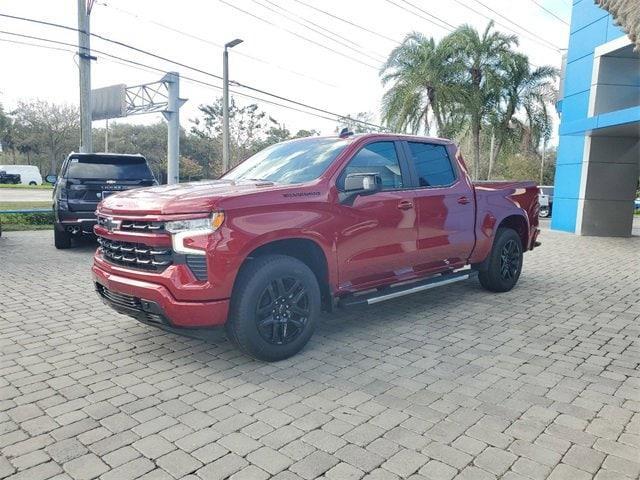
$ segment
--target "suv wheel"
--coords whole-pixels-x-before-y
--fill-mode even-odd
[[[282,255],[267,255],[251,261],[239,274],[231,301],[229,318],[226,324],[227,335],[241,350],[257,359],[267,361],[276,361],[285,359],[295,354],[303,348],[313,333],[320,313],[321,300],[320,289],[314,273],[302,262],[294,258]]]
[[[54,226],[54,244],[57,249],[67,249],[71,247],[71,237],[68,233],[63,230],[59,230],[58,227]]]
[[[495,292],[505,292],[511,290],[516,284],[518,280],[522,269],[523,259],[523,253],[521,240],[516,231],[508,228],[499,228],[496,233],[493,247],[488,260],[487,268],[479,273],[479,279],[482,286],[486,289]]]

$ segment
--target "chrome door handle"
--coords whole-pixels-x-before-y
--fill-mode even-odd
[[[470,203],[470,199],[464,196],[462,197],[461,197],[457,200],[459,204],[465,205],[469,203]]]
[[[413,209],[413,204],[411,201],[405,200],[399,202],[397,208],[403,210]]]

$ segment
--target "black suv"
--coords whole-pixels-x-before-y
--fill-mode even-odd
[[[48,176],[46,181],[56,184],[53,191],[54,229],[54,243],[56,248],[61,249],[69,248],[73,237],[93,234],[93,227],[97,221],[95,211],[98,203],[108,195],[129,189],[158,185],[145,158],[140,155],[101,153],[71,153],[62,164],[59,176]]]

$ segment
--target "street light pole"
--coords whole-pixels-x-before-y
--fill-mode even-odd
[[[226,43],[224,47],[223,58],[223,162],[222,166],[223,174],[229,170],[230,160],[230,151],[229,100],[229,85],[228,62],[228,49],[233,47],[243,42],[241,39],[235,39],[230,42]]]

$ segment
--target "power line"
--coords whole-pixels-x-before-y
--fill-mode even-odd
[[[296,24],[329,40],[338,44],[343,47],[353,51],[358,55],[367,57],[367,58],[376,62],[382,62],[381,58],[376,58],[356,48],[341,40],[336,39],[317,28],[306,25],[295,19],[293,16],[286,13],[280,12],[269,6],[262,3],[258,0],[250,0],[255,4],[277,15],[287,19]],[[275,5],[277,8],[281,8],[279,6]]]
[[[422,13],[416,13],[397,3],[392,0],[386,0],[386,1],[405,11],[450,32],[457,28],[446,21],[440,18],[417,6],[406,0],[399,0]],[[426,14],[429,18],[428,18],[421,14]]]
[[[92,49],[92,53],[96,53],[105,56],[104,61],[115,63],[146,72],[155,72],[166,73],[166,69],[163,69],[108,53],[100,50]],[[239,96],[302,113],[327,120],[336,122],[336,118],[328,117],[280,103],[234,90],[229,90],[233,93]],[[77,48],[78,45],[66,42],[29,35],[0,30],[0,34],[4,34],[32,39],[56,44],[72,46]],[[54,50],[77,54],[76,50],[72,50],[33,43],[19,41],[0,38],[0,41],[4,41],[9,43],[20,44]],[[221,86],[217,85],[187,76],[181,74],[181,79],[193,84],[209,87],[218,90],[222,90]],[[338,118],[346,119],[346,117],[339,116]]]
[[[232,8],[256,19],[271,26],[282,30],[298,38],[332,52],[345,58],[377,71],[378,68],[361,60],[334,49],[307,37],[287,28],[279,25],[252,13],[224,0],[217,0],[220,2]]]
[[[258,2],[258,0],[251,0],[255,3],[277,14],[282,16],[331,40],[352,50],[356,51],[359,55],[364,55],[377,62],[382,62],[380,55],[375,52],[370,52],[373,54],[378,56],[378,58],[372,56],[364,50],[364,47],[351,39],[333,31],[298,14],[270,0],[262,0],[285,13],[277,12],[271,8],[263,4]],[[328,36],[299,22],[294,19],[298,19],[305,23],[312,25],[318,29],[328,33],[331,36]],[[338,38],[339,40],[330,37],[332,36]]]
[[[254,87],[235,81],[231,82],[238,87],[278,99],[305,108],[327,115],[330,115],[339,119],[349,119],[357,123],[381,130],[385,129],[385,127],[360,120],[353,119],[350,117],[317,107]],[[90,35],[105,41],[151,56],[160,60],[168,62],[217,79],[222,80],[221,76],[153,53],[116,40],[111,39],[95,33],[91,33]],[[47,25],[77,32],[78,29],[60,24],[57,24],[36,19],[21,17],[0,13],[0,17],[12,18],[12,19]],[[34,39],[70,45],[65,42],[50,40],[32,36],[24,35],[26,37]],[[111,54],[92,49],[92,51],[116,58],[120,60],[129,61]],[[131,61],[133,63],[137,63],[142,66],[149,66],[138,62]],[[78,45],[70,44],[76,47]]]
[[[552,46],[555,50],[559,52],[560,48],[548,41],[542,37],[531,31],[514,21],[503,15],[497,11],[488,6],[480,0],[473,0],[475,3],[479,4],[488,10],[492,12],[500,17],[506,21],[509,22],[522,30]]]
[[[569,26],[569,23],[562,18],[560,17],[552,11],[547,8],[537,0],[530,0],[540,8],[564,24],[568,26]]]
[[[526,35],[524,35],[507,25],[498,21],[492,17],[482,12],[475,9],[459,0],[453,0],[459,5],[476,14],[481,16],[490,21],[493,21],[496,25],[500,26],[513,33],[517,35],[521,35],[527,38],[541,46],[545,48],[555,50],[553,51],[558,51],[558,48],[546,42],[542,42],[536,38]]]
[[[361,30],[398,45],[400,42],[393,39],[380,33],[370,29],[362,26],[344,18],[338,16],[327,11],[321,9],[302,0],[292,0],[298,3],[332,18],[352,26]]]
[[[98,4],[118,11],[124,14],[167,30],[198,41],[223,49],[224,46],[211,40],[183,31],[157,21],[142,17],[134,13],[104,2]],[[279,69],[304,78],[309,79],[333,88],[337,88],[337,85],[328,82],[309,75],[283,66],[275,63],[270,62],[258,57],[256,57],[241,51],[234,51],[234,55],[238,55]]]

